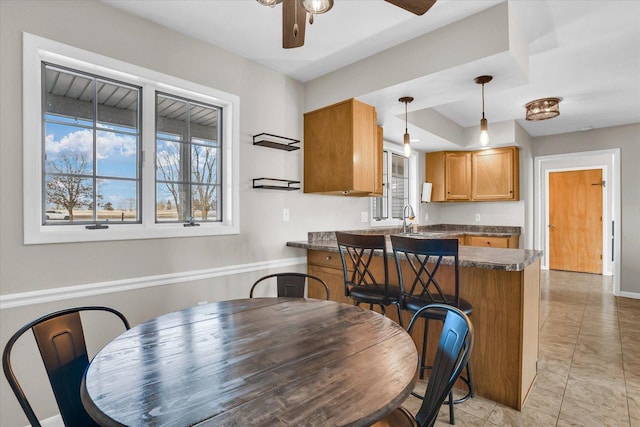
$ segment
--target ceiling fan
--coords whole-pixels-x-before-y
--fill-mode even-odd
[[[284,6],[282,8],[283,48],[287,49],[299,47],[304,45],[306,19],[309,13],[309,23],[313,25],[314,15],[324,13],[332,8],[334,0],[257,0],[260,4],[273,7],[280,3]],[[423,15],[435,4],[436,0],[384,0],[417,15]]]

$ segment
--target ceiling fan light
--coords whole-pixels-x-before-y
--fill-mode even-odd
[[[526,111],[526,121],[537,121],[549,119],[556,117],[560,115],[559,104],[562,99],[560,98],[542,98],[530,102],[525,105]]]
[[[274,7],[278,4],[282,2],[282,0],[257,0],[258,3],[265,6]]]
[[[302,0],[301,2],[303,7],[308,13],[313,14],[321,14],[326,12],[330,10],[333,6],[333,0]]]

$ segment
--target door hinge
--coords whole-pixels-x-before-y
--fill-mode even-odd
[[[603,258],[602,254],[600,254],[600,260],[604,259]]]

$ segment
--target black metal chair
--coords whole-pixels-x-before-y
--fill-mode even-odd
[[[253,298],[254,290],[259,283],[272,278],[276,278],[277,286],[277,296],[280,297],[301,298],[305,298],[305,290],[311,283],[315,283],[323,288],[327,301],[330,297],[330,292],[328,287],[324,280],[316,276],[303,273],[289,272],[277,273],[265,276],[257,280],[253,285],[250,291],[250,298]]]
[[[444,316],[444,323],[435,356],[432,373],[429,378],[425,394],[420,408],[415,417],[406,409],[402,407],[396,409],[384,418],[373,425],[373,427],[401,427],[408,426],[430,427],[434,425],[441,407],[468,362],[473,345],[473,327],[468,317],[460,310],[448,304],[430,304],[420,308],[413,316],[408,327],[409,333],[419,317]],[[449,398],[449,406],[452,407],[453,402]]]
[[[335,232],[342,263],[345,286],[345,295],[353,299],[355,305],[368,304],[371,310],[375,304],[380,307],[383,315],[386,315],[385,307],[392,304],[397,306],[399,325],[403,325],[402,316],[400,287],[389,285],[388,262],[386,253],[386,239],[384,235],[363,235]],[[382,271],[373,269],[372,262],[375,258],[382,261]]]
[[[39,427],[40,423],[18,381],[13,371],[11,363],[11,352],[17,340],[28,330],[32,330],[48,375],[53,392],[65,426],[98,426],[86,412],[81,402],[80,389],[82,379],[89,362],[80,315],[80,311],[102,311],[109,312],[119,317],[127,330],[131,327],[123,314],[111,308],[98,306],[86,306],[57,311],[43,316],[30,322],[22,327],[8,340],[3,352],[2,361],[4,373],[30,424],[35,427]]]
[[[416,313],[423,307],[434,303],[449,305],[459,309],[468,316],[473,312],[473,306],[459,295],[459,276],[458,247],[459,243],[457,239],[422,239],[399,236],[391,236],[391,240],[402,293],[402,301],[403,309],[411,313]],[[420,367],[420,378],[424,378],[424,371],[431,368],[426,362],[429,320],[445,321],[446,311],[431,310],[420,316],[425,320]],[[440,268],[446,258],[451,260],[454,286],[453,293],[446,293],[438,281]],[[460,379],[468,385],[468,391],[466,395],[454,401],[452,392],[449,399],[454,403],[461,403],[474,396],[473,386],[470,367],[466,364],[467,376]],[[455,424],[454,406],[450,406],[450,423]],[[416,397],[423,398],[418,393],[411,393]]]

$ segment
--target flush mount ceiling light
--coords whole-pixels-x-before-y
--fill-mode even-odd
[[[404,146],[404,152],[405,156],[409,157],[411,153],[411,148],[410,144],[411,140],[410,136],[408,132],[408,114],[407,109],[408,103],[410,103],[415,99],[412,97],[403,97],[398,100],[405,104],[405,123]]]
[[[492,80],[492,76],[488,75],[485,75],[474,78],[475,83],[482,85],[482,117],[480,123],[480,135],[479,142],[481,146],[487,146],[489,143],[488,125],[485,117],[484,104],[484,85]]]
[[[559,104],[562,98],[544,98],[535,100],[530,102],[525,105],[526,111],[526,121],[537,121],[549,119],[556,117],[560,115]]]
[[[282,30],[283,48],[287,49],[300,47],[304,45],[306,17],[307,12],[309,15],[309,23],[313,24],[315,15],[325,13],[333,7],[334,0],[257,0],[261,5],[273,7],[282,2],[283,7],[282,24]],[[435,4],[436,0],[384,0],[389,3],[402,8],[417,15],[423,15]]]

